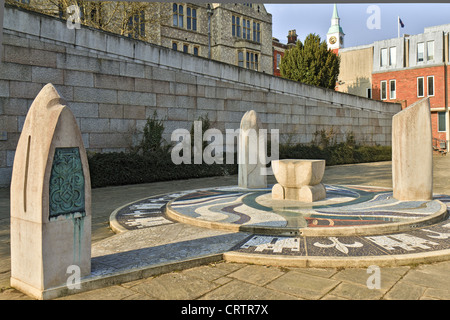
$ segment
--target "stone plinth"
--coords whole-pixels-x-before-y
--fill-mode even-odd
[[[45,299],[54,298],[54,289],[66,286],[70,278],[74,289],[81,278],[90,274],[91,270],[91,186],[87,159],[80,131],[74,116],[53,86],[49,83],[38,94],[28,112],[17,147],[14,161],[11,186],[11,286],[16,288],[37,299]]]
[[[413,104],[397,114],[393,117],[392,126],[392,165],[393,195],[396,200],[432,200],[433,175],[432,132],[431,117],[429,99],[425,98]]]
[[[238,186],[244,188],[263,188],[267,187],[267,178],[265,174],[266,156],[266,136],[260,133],[262,126],[257,114],[254,110],[251,110],[246,112],[242,118],[240,126],[239,137],[238,162]]]
[[[326,198],[326,191],[321,181],[323,177],[325,169],[325,160],[284,159],[286,160],[276,160],[272,161],[273,171],[278,184],[275,184],[272,189],[272,198],[279,200],[294,200],[306,202],[314,202]]]

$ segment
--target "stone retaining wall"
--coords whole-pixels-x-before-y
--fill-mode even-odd
[[[213,126],[225,132],[225,128],[237,129],[244,112],[253,109],[257,111],[266,129],[280,129],[281,142],[288,141],[310,143],[316,131],[333,129],[339,142],[343,141],[348,133],[352,131],[358,143],[390,145],[392,116],[402,109],[399,104],[385,103],[286,80],[269,75],[210,60],[89,28],[67,29],[65,21],[43,15],[6,7],[4,17],[3,51],[0,67],[0,186],[9,184],[16,145],[29,107],[37,94],[46,83],[52,82],[67,102],[77,119],[87,150],[100,152],[123,151],[140,141],[146,120],[156,110],[159,118],[165,118],[165,136],[169,141],[171,132],[178,128],[190,129],[193,121],[207,114]]]

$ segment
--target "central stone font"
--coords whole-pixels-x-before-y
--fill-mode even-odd
[[[273,186],[272,191],[272,199],[279,200],[293,200],[305,202],[312,202],[324,199],[326,198],[326,190],[324,186],[321,182],[325,171],[325,160],[288,159],[276,160],[272,161],[273,173],[278,183]]]

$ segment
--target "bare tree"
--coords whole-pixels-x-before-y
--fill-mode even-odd
[[[163,3],[158,2],[120,1],[97,1],[75,0],[32,0],[26,3],[26,1],[6,0],[7,3],[31,10],[58,17],[64,19],[68,19],[73,13],[67,10],[71,5],[75,5],[79,7],[81,24],[91,27],[145,41],[149,42],[158,43],[160,24],[166,24],[171,15],[170,7]]]

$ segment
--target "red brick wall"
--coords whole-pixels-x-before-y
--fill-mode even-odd
[[[428,95],[427,88],[427,76],[434,76],[434,86],[435,92],[433,97],[430,97],[430,104],[431,108],[440,108],[445,106],[445,89],[444,66],[437,66],[439,67],[420,68],[372,74],[372,98],[381,101],[380,92],[381,81],[386,80],[388,87],[387,102],[398,102],[398,100],[405,100],[406,107],[423,98],[417,96],[417,77],[424,77],[424,83],[425,87],[424,92],[424,97]],[[389,80],[396,80],[396,100],[391,100],[389,96]]]
[[[446,103],[445,99],[446,87],[450,89],[450,79],[447,79],[447,85],[445,82],[445,68],[447,68],[447,72],[450,72],[450,68],[447,66],[439,66],[435,67],[420,68],[372,74],[372,97],[377,100],[381,100],[381,81],[386,80],[387,82],[387,97],[386,102],[402,102],[402,109],[421,99],[428,96],[427,76],[434,76],[434,96],[430,96],[430,105],[431,109],[438,108],[444,108]],[[432,111],[431,117],[433,137],[440,139],[446,139],[446,132],[438,132],[438,116],[437,112]],[[417,97],[417,77],[424,77],[424,97]],[[389,80],[396,80],[396,100],[391,100],[389,96]]]
[[[446,140],[446,133],[444,132],[438,132],[438,113],[436,112],[432,112],[431,115],[432,126],[433,138],[442,139],[442,140]]]
[[[284,56],[284,52],[280,51],[278,51],[275,49],[274,48],[273,55],[273,75],[277,76],[281,76],[280,70],[278,69],[277,68],[277,54],[280,54],[282,58]]]

